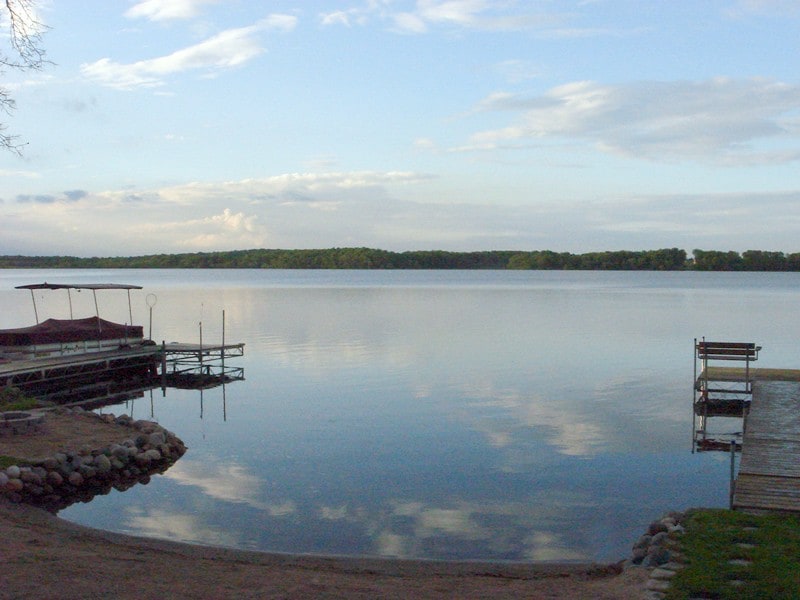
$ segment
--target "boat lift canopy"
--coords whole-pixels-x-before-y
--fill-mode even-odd
[[[51,290],[66,289],[68,294],[70,313],[70,319],[74,319],[73,314],[70,290],[75,289],[79,290],[84,289],[92,290],[96,312],[96,316],[99,318],[99,311],[97,302],[96,291],[99,290],[122,289],[127,290],[129,309],[130,324],[133,323],[130,293],[130,289],[142,289],[142,286],[127,284],[103,283],[70,284],[62,283],[49,283],[45,282],[40,284],[29,284],[17,286],[15,289],[26,289],[30,290],[37,325],[39,323],[38,312],[34,294],[34,290]]]

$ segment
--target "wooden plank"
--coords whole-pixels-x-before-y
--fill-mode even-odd
[[[767,510],[800,512],[800,383],[793,381],[758,381],[754,386],[754,394],[749,413],[746,418],[739,472],[734,491],[733,508],[743,510]]]

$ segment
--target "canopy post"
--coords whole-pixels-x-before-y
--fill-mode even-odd
[[[30,288],[31,297],[32,299],[35,316],[36,323],[38,326],[39,322],[38,313],[35,297],[34,290]]]
[[[99,310],[97,300],[96,290],[92,289],[97,319],[98,319],[97,324],[98,332],[102,333],[102,328],[99,315]]]
[[[68,299],[70,311],[70,320],[74,320],[73,313],[73,308],[71,300],[71,293],[69,288],[67,288]]]
[[[130,288],[129,290],[128,288],[127,293],[129,308],[129,322],[131,325],[133,324],[132,311],[131,297],[130,292]]]
[[[96,312],[96,316],[98,317],[99,320],[99,310],[97,300],[96,290],[93,289],[92,291],[93,295]]]

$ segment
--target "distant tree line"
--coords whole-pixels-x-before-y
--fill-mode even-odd
[[[742,253],[694,249],[691,259],[684,250],[675,248],[640,251],[609,251],[578,254],[548,251],[481,251],[477,252],[419,251],[395,252],[360,247],[347,248],[282,250],[278,249],[258,249],[231,251],[152,255],[128,257],[0,256],[0,268],[244,268],[267,269],[501,269],[536,270],[658,270],[662,271],[689,270],[712,271],[800,271],[800,253],[787,254],[776,252],[749,250]]]

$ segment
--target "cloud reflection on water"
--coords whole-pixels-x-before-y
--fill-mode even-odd
[[[212,502],[213,510],[206,508],[194,514],[163,509],[126,509],[126,526],[134,533],[147,536],[244,548],[269,548],[271,535],[289,522],[284,519],[291,517],[310,534],[324,522],[335,522],[341,539],[366,539],[368,546],[352,550],[357,553],[393,557],[437,556],[441,558],[463,558],[477,547],[483,547],[485,556],[538,560],[589,560],[589,556],[575,540],[566,540],[560,531],[574,509],[586,509],[592,502],[578,493],[561,493],[557,502],[543,493],[533,502],[507,501],[480,502],[456,498],[444,498],[435,503],[415,498],[400,499],[386,498],[378,504],[352,502],[331,505],[313,494],[309,498],[302,489],[297,497],[275,502],[267,499],[266,484],[243,465],[224,465],[189,460],[175,464],[164,476],[180,485],[197,487]],[[258,528],[236,526],[238,521],[219,518],[242,504],[261,513]]]
[[[260,498],[260,491],[263,483],[259,478],[247,472],[244,466],[233,464],[211,464],[207,461],[182,460],[173,465],[163,476],[180,484],[195,486],[199,488],[208,496],[217,500],[244,504],[265,512],[271,516],[278,517],[286,516],[296,512],[297,508],[293,501],[287,500],[276,502],[266,502]]]
[[[202,515],[195,515],[177,511],[171,511],[161,508],[150,508],[128,507],[122,520],[133,534],[141,536],[152,537],[177,541],[232,547],[242,547],[240,533],[221,524],[207,524]]]

